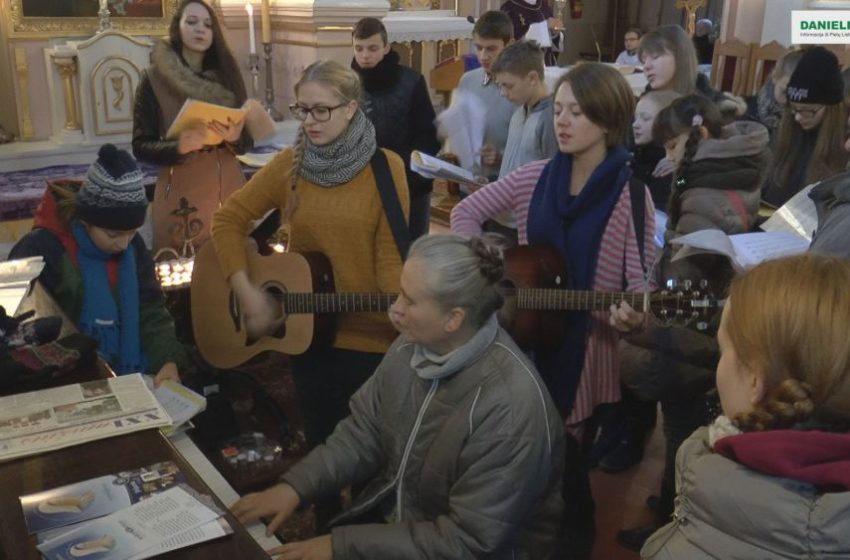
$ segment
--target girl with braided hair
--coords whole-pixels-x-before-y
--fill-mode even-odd
[[[850,393],[850,348],[847,337],[847,325],[850,321],[850,261],[834,257],[810,254],[765,262],[733,281],[717,335],[721,353],[716,380],[723,413],[711,426],[697,430],[679,449],[676,472],[678,493],[674,521],[654,534],[641,551],[643,558],[722,558],[731,560],[757,558],[845,558],[850,556]]]
[[[212,233],[219,261],[244,311],[248,331],[255,336],[273,331],[276,307],[264,292],[252,283],[246,271],[245,236],[255,221],[273,209],[281,209],[283,225],[289,232],[288,249],[296,252],[319,251],[329,258],[334,272],[336,289],[340,292],[397,292],[402,262],[382,204],[370,160],[377,149],[374,127],[360,109],[361,86],[356,72],[333,61],[321,60],[309,65],[295,86],[296,103],[289,110],[302,122],[294,147],[282,151],[241,189],[231,196],[213,218]],[[339,420],[347,416],[349,397],[374,371],[396,334],[386,315],[377,312],[340,315],[333,346],[292,357],[290,362],[300,400],[308,445],[315,446],[324,441]],[[396,154],[384,149],[401,207],[407,217],[409,202],[404,163]]]
[[[271,534],[298,508],[353,483],[369,481],[347,510],[335,520],[331,533],[301,542],[288,543],[268,552],[286,558],[309,558],[315,560],[351,558],[433,559],[482,558],[505,560],[517,558],[555,559],[555,544],[562,506],[560,488],[564,457],[564,437],[560,416],[533,365],[498,323],[496,313],[504,300],[500,287],[504,267],[498,251],[477,238],[467,239],[454,235],[422,236],[413,244],[401,275],[401,292],[388,315],[401,333],[371,378],[351,398],[351,413],[325,442],[283,475],[282,482],[260,493],[247,495],[231,508],[242,523],[267,516],[273,519],[267,529]]]
[[[667,157],[676,167],[670,199],[667,206],[669,217],[666,239],[703,229],[719,229],[729,234],[746,232],[753,228],[758,210],[762,186],[766,180],[770,156],[768,148],[769,137],[767,129],[759,123],[748,121],[737,121],[724,126],[718,107],[708,99],[698,94],[692,94],[676,100],[658,114],[652,128],[652,137],[665,147]]]
[[[659,284],[670,280],[707,280],[716,294],[723,294],[734,272],[728,258],[707,253],[673,261],[670,240],[678,236],[706,229],[718,229],[728,234],[743,233],[753,228],[758,210],[762,186],[768,174],[769,152],[769,133],[762,124],[750,121],[736,121],[723,127],[719,107],[698,93],[676,99],[658,114],[652,128],[652,138],[665,147],[666,156],[676,167],[667,211],[669,216],[665,233],[665,245],[656,268]],[[623,381],[643,399],[660,401],[665,442],[665,463],[659,497],[654,508],[655,518],[651,525],[623,530],[618,535],[618,542],[629,549],[639,550],[647,537],[659,526],[667,523],[673,511],[675,492],[675,458],[677,449],[690,434],[706,421],[707,406],[705,393],[713,386],[713,368],[716,352],[713,336],[685,327],[653,328],[626,337],[620,348]]]

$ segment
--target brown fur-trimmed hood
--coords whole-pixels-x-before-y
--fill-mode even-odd
[[[149,73],[155,73],[160,82],[167,87],[174,96],[182,100],[190,98],[225,106],[234,107],[237,103],[236,95],[219,82],[218,72],[211,70],[206,70],[199,74],[195,73],[178,55],[167,41],[161,40],[154,43],[151,68],[147,69]]]

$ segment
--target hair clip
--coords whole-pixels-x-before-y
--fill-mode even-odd
[[[692,126],[697,127],[702,126],[703,122],[703,118],[700,114],[695,114],[693,117],[692,122]]]

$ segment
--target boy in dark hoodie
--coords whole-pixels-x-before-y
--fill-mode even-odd
[[[378,146],[396,152],[406,165],[410,199],[409,229],[412,241],[429,232],[430,194],[433,189],[432,181],[410,171],[410,158],[412,151],[417,150],[433,155],[440,149],[434,122],[436,117],[424,77],[414,70],[400,64],[399,55],[390,48],[386,29],[381,21],[375,18],[363,18],[357,22],[352,33],[354,54],[350,67],[359,74],[363,87],[363,110],[375,127]]]
[[[89,169],[83,182],[59,181],[50,184],[36,212],[34,228],[14,246],[10,254],[12,259],[41,255],[46,263],[39,280],[81,332],[97,340],[100,355],[119,374],[139,372],[152,374],[157,385],[166,380],[180,381],[179,369],[187,364],[187,356],[175,333],[173,322],[165,307],[151,256],[137,231],[146,218],[147,202],[141,173],[131,155],[109,143],[99,149],[98,159]]]

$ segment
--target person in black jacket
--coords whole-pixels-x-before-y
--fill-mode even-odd
[[[424,77],[413,69],[401,65],[399,55],[390,48],[386,29],[380,20],[373,18],[363,18],[356,24],[352,33],[354,54],[350,67],[359,74],[363,87],[363,110],[375,127],[378,146],[396,152],[405,163],[410,194],[410,206],[409,229],[411,238],[415,239],[428,232],[429,228],[431,181],[409,170],[411,151],[418,150],[433,156],[440,148],[434,122],[436,117]]]

